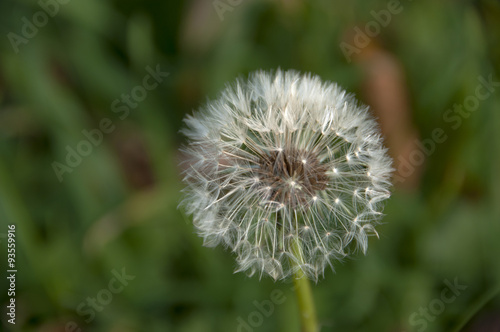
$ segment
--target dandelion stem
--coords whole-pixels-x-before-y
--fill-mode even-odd
[[[294,289],[296,293],[299,310],[302,329],[300,330],[303,332],[319,332],[314,302],[309,281],[301,269],[299,269],[293,274]],[[296,241],[295,248],[297,252],[302,259],[300,246]]]

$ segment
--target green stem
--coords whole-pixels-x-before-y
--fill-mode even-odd
[[[299,269],[293,274],[294,289],[296,293],[299,310],[302,329],[300,330],[303,332],[319,332],[319,328],[317,320],[314,302],[309,281],[301,269]],[[295,247],[296,251],[296,255],[301,258],[300,259],[302,262],[302,253],[300,249],[300,244],[296,243]]]

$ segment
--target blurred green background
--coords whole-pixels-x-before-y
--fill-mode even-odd
[[[215,98],[226,82],[258,69],[294,68],[338,83],[371,107],[380,121],[401,177],[385,210],[384,223],[377,228],[381,239],[371,238],[368,253],[336,264],[336,272],[327,271],[324,279],[312,287],[323,331],[499,331],[500,301],[498,294],[500,275],[500,84],[481,88],[489,94],[476,105],[473,100],[482,78],[500,82],[500,2],[492,0],[470,1],[378,1],[231,0],[161,1],[45,0],[1,0],[0,5],[0,189],[1,329],[17,331],[300,331],[292,284],[234,274],[234,256],[220,248],[204,248],[188,217],[177,210],[181,186],[178,165],[182,118],[210,98]],[[7,228],[15,223],[17,245],[16,326],[7,323]],[[417,142],[432,137],[435,128],[442,128],[447,138],[421,161]],[[268,315],[258,309],[278,289],[286,299]],[[467,286],[449,304],[441,301],[448,282]],[[109,292],[111,283],[124,270],[131,280],[116,293]],[[467,101],[474,104],[454,114],[453,104],[462,105]],[[147,76],[157,69],[162,72],[157,84]],[[81,150],[85,156],[71,156],[68,167],[68,152]],[[350,45],[353,54],[346,56],[340,45]],[[108,133],[96,134],[103,121]],[[95,310],[87,300],[97,297]],[[84,133],[94,132],[92,144]],[[124,101],[131,92],[136,100]]]

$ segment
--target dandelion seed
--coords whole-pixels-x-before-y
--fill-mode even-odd
[[[211,101],[199,111],[185,119],[186,127],[182,132],[189,138],[189,144],[182,149],[188,157],[186,161],[184,198],[181,204],[193,217],[195,226],[207,246],[224,244],[237,254],[238,271],[245,271],[249,274],[268,275],[275,279],[284,279],[299,269],[310,279],[317,280],[324,272],[325,268],[359,248],[364,251],[367,245],[366,235],[377,235],[373,226],[380,220],[383,201],[389,197],[391,164],[377,126],[366,107],[359,106],[355,99],[333,83],[323,83],[317,76],[303,75],[293,71],[271,73],[261,72],[252,73],[248,81],[239,80],[232,86],[227,86],[218,99]],[[359,195],[361,188],[370,194]],[[363,227],[358,224],[361,215]]]

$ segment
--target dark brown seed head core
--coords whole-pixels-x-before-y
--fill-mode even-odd
[[[281,151],[274,151],[266,155],[260,156],[259,165],[255,172],[266,194],[266,199],[272,201],[289,206],[294,207],[300,204],[305,205],[315,197],[317,192],[325,189],[328,183],[327,167],[320,163],[316,153],[303,150],[293,149],[288,148]]]

